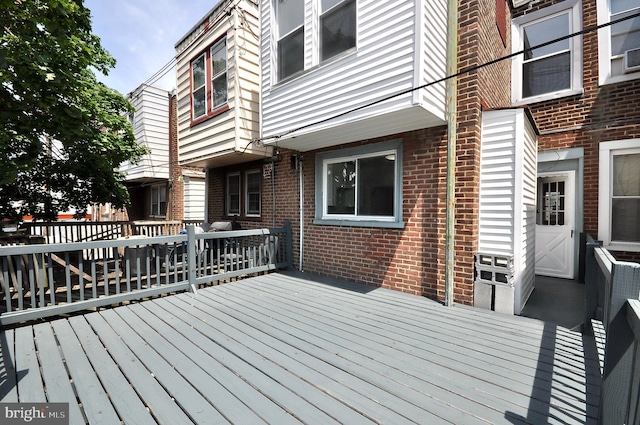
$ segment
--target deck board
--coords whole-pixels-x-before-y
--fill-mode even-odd
[[[199,290],[197,294],[185,293],[1,332],[0,394],[2,401],[69,401],[72,423],[99,423],[174,424],[178,423],[233,424],[372,424],[376,423],[417,424],[596,424],[599,395],[598,358],[591,339],[549,323],[458,306],[449,309],[434,301],[389,290],[297,274],[274,273]]]

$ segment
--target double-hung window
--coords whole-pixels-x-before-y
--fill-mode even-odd
[[[402,223],[401,202],[402,177],[401,168],[401,141],[395,141],[323,153],[316,155],[316,223],[325,224],[387,226],[397,226]]]
[[[165,185],[157,185],[151,187],[151,198],[150,202],[151,206],[151,217],[166,217],[167,199],[167,193]]]
[[[342,52],[355,47],[356,43],[356,0],[321,0],[320,31],[320,60],[323,61],[332,57]]]
[[[598,24],[603,25],[611,22],[620,21],[611,25],[603,26],[598,32],[599,80],[600,84],[604,84],[640,78],[640,17],[629,18],[634,15],[640,13],[640,3],[636,0],[598,0],[597,4],[598,12]]]
[[[192,121],[198,121],[214,115],[224,106],[227,104],[227,59],[226,40],[222,39],[216,43],[194,59],[191,63],[191,89]]]
[[[516,103],[523,101],[530,102],[540,101],[580,93],[582,89],[582,45],[580,36],[568,37],[573,33],[580,30],[581,26],[580,0],[568,0],[513,20],[513,51],[524,51],[513,59],[513,75],[512,100]]]
[[[304,68],[304,12],[305,0],[276,0],[276,9],[279,39],[277,43],[278,71],[279,80],[285,79],[303,70]]]
[[[640,251],[640,139],[625,140],[600,143],[599,196],[598,231],[598,237],[608,249],[626,251]]]
[[[226,184],[226,214],[229,216],[240,215],[241,187],[241,177],[240,173],[232,173],[227,175]]]
[[[260,217],[261,213],[261,200],[262,172],[259,170],[251,170],[243,172],[235,172],[227,174],[226,179],[226,214],[229,216]]]

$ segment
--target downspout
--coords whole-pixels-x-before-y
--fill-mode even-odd
[[[446,187],[446,215],[445,264],[445,306],[453,306],[454,290],[454,268],[455,248],[454,244],[455,234],[455,170],[456,160],[457,98],[456,94],[457,90],[457,58],[458,14],[457,0],[448,0],[447,39],[447,68],[446,75],[450,77],[446,83],[446,110],[448,127],[447,132],[447,164]]]
[[[299,177],[299,202],[300,208],[299,215],[299,271],[303,272],[303,252],[304,230],[304,180],[302,160],[302,156],[298,155],[297,163],[298,167]]]

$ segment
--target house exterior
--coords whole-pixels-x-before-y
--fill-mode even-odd
[[[136,141],[150,150],[137,164],[125,163],[121,165],[120,171],[126,174],[126,185],[129,191],[132,203],[126,212],[114,210],[108,206],[101,206],[95,219],[100,221],[129,219],[130,220],[161,220],[204,219],[204,204],[200,195],[204,194],[205,180],[204,170],[198,168],[184,169],[177,162],[177,156],[175,126],[175,95],[159,88],[144,84],[126,96],[135,110],[128,117],[133,127]]]
[[[538,127],[536,251],[536,273],[572,279],[579,278],[578,257],[580,232],[593,234],[619,260],[640,261],[640,121],[640,16],[640,3],[633,1],[609,0],[560,1],[521,1],[513,11],[512,28],[512,51],[519,51],[527,44],[536,45],[567,35],[584,31],[579,35],[514,58],[512,66],[512,105],[527,105]]]
[[[185,167],[197,167],[206,170],[206,186],[202,195],[194,196],[193,200],[199,199],[205,202],[206,217],[208,221],[230,220],[235,216],[244,227],[262,227],[265,216],[262,193],[266,188],[262,182],[264,161],[272,159],[272,149],[252,143],[259,135],[259,110],[260,94],[257,2],[248,0],[234,1],[222,0],[211,10],[175,45],[177,64],[176,113],[178,165]],[[191,176],[184,175],[184,181],[190,180]]]
[[[440,300],[445,298],[447,127],[445,88],[446,64],[447,2],[442,0],[399,0],[385,3],[363,0],[311,1],[278,0],[261,3],[261,61],[262,67],[261,142],[282,149],[284,170],[276,169],[276,175],[286,174],[286,181],[275,191],[280,211],[291,211],[289,218],[298,234],[299,266],[302,270],[379,285]],[[458,77],[456,162],[454,262],[454,302],[469,304],[485,294],[474,294],[475,258],[479,250],[483,111],[511,107],[509,90],[510,62],[504,61]],[[458,66],[465,69],[510,54],[509,9],[505,1],[479,0],[459,3]],[[510,114],[522,131],[513,133],[513,143],[522,144],[525,136],[536,138],[528,114]],[[523,233],[522,221],[530,227],[531,218],[512,223],[509,233]],[[515,289],[508,285],[513,313]]]

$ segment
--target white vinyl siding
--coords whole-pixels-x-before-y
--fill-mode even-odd
[[[259,148],[249,142],[258,137],[259,123],[260,76],[258,54],[259,50],[257,37],[258,29],[257,10],[252,2],[247,0],[240,0],[228,17],[223,9],[221,17],[216,11],[209,19],[209,24],[202,23],[196,27],[176,45],[176,64],[178,116],[179,162],[183,165],[207,167],[224,157],[236,156],[237,152],[246,153],[248,158],[252,155],[269,156],[271,151],[265,151],[264,147]],[[224,104],[213,107],[213,115],[194,124],[191,118],[191,102],[190,65],[192,60],[212,48],[222,40],[226,41],[226,74],[219,74],[219,78],[226,78],[227,84],[226,94],[228,110]],[[211,75],[211,85],[215,76]]]
[[[537,165],[537,141],[534,131],[524,110],[515,109],[483,112],[481,159],[479,230],[478,251],[483,253],[509,255],[514,255],[514,313],[518,315],[534,288],[535,272],[535,204]]]
[[[206,186],[205,179],[203,178],[184,176],[184,220],[205,220],[205,201],[206,197],[205,190]]]
[[[169,103],[167,91],[147,85],[143,85],[127,96],[135,109],[133,116],[133,128],[136,141],[149,149],[149,153],[143,156],[139,164],[133,165],[127,162],[123,163],[120,170],[126,173],[126,181],[132,181],[151,178],[156,179],[169,179],[169,124],[168,113]]]
[[[263,86],[261,135],[266,138],[305,126],[310,126],[280,139],[278,144],[290,139],[290,147],[305,150],[344,143],[387,134],[444,124],[444,83],[427,89],[410,91],[405,94],[314,126],[314,124],[417,86],[425,81],[433,81],[444,76],[445,43],[446,25],[442,18],[446,13],[446,3],[437,0],[383,2],[370,0],[357,0],[357,49],[320,63],[317,42],[311,35],[305,35],[305,72],[280,84],[277,78],[277,62],[271,33],[273,24],[271,2],[262,2],[262,82]],[[310,20],[305,25],[314,29],[314,22]],[[312,2],[306,0],[307,9]]]

